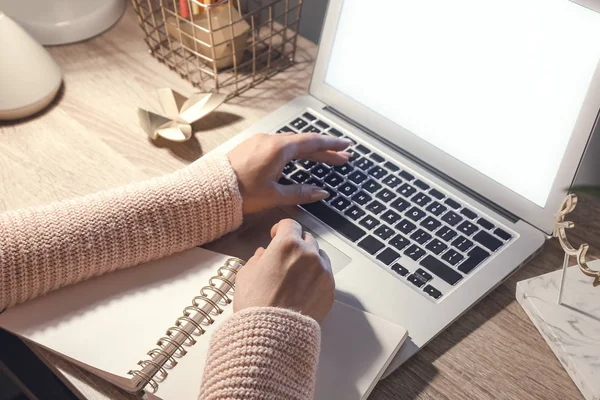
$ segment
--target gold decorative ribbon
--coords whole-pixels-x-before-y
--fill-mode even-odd
[[[600,285],[600,271],[595,271],[588,266],[586,260],[586,256],[589,246],[586,242],[577,248],[571,245],[566,235],[566,229],[571,229],[576,225],[570,221],[565,221],[565,217],[574,210],[577,204],[577,196],[574,194],[569,194],[563,201],[559,210],[555,215],[556,224],[553,232],[553,236],[558,238],[560,245],[568,256],[573,256],[577,259],[577,264],[581,272],[587,276],[594,278],[592,283],[594,287]]]

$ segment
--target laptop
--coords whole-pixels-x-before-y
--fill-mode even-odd
[[[324,187],[332,196],[325,201],[297,207],[284,207],[247,220],[243,228],[213,246],[250,256],[257,246],[267,244],[269,227],[283,217],[293,218],[314,234],[331,260],[335,276],[336,299],[408,328],[409,338],[387,370],[388,375],[529,260],[553,234],[554,216],[573,180],[597,121],[600,107],[600,15],[591,0],[583,6],[567,0],[506,0],[502,2],[474,0],[391,0],[372,3],[356,0],[330,0],[308,96],[300,96],[257,123],[224,146],[224,150],[259,132],[315,132],[353,139],[349,164],[335,167],[298,159],[286,165],[280,184],[311,184]]]

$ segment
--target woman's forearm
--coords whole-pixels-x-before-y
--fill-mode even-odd
[[[200,160],[177,172],[147,181],[45,206],[8,212],[0,215],[0,310],[14,305],[63,286],[114,270],[131,266],[190,248],[211,241],[239,226],[242,220],[242,202],[235,173],[225,155],[215,155]]]
[[[294,311],[273,307],[253,307],[238,312],[225,321],[213,335],[201,386],[199,400],[285,399],[294,400],[312,400],[314,396],[316,373],[320,347],[320,327],[314,319]]]

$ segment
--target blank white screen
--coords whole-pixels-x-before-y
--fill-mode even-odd
[[[326,83],[520,195],[544,207],[600,56],[600,14],[566,0],[385,0],[374,2],[359,0],[345,0],[343,6],[325,79]]]

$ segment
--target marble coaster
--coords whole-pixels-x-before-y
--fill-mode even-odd
[[[600,287],[592,287],[592,278],[582,275],[577,266],[567,268],[563,298],[563,305],[556,304],[562,269],[517,283],[516,298],[581,392],[587,400],[600,400]],[[600,265],[600,260],[588,263],[596,271]]]

